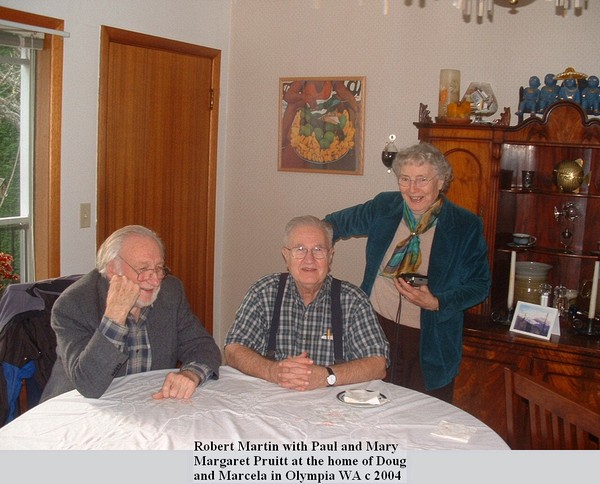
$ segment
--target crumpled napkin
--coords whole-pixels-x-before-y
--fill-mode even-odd
[[[344,397],[344,402],[348,403],[377,405],[381,404],[379,391],[377,391],[362,389],[353,389],[345,392]]]
[[[467,426],[462,424],[458,424],[452,423],[442,420],[431,434],[431,435],[464,443],[468,443],[472,435],[476,433],[476,428]]]

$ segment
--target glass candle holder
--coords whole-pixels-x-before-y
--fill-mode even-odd
[[[449,103],[455,103],[459,101],[460,85],[460,71],[455,69],[440,69],[439,92],[438,117],[447,117],[447,107]]]

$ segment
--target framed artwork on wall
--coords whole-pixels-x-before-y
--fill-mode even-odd
[[[280,78],[279,95],[279,148],[278,167],[279,171],[363,175],[365,77],[354,76],[348,77],[292,78]]]

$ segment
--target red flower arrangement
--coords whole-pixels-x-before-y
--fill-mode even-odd
[[[0,252],[0,291],[5,288],[5,286],[11,283],[19,280],[19,275],[15,273],[12,263],[14,262],[14,258],[9,254],[3,253],[5,252]]]

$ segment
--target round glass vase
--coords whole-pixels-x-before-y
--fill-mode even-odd
[[[492,88],[490,84],[486,82],[471,82],[468,87],[462,99],[463,102],[469,102],[471,105],[471,114],[474,118],[473,123],[488,123],[482,118],[491,116],[497,112],[498,108],[498,104]]]

